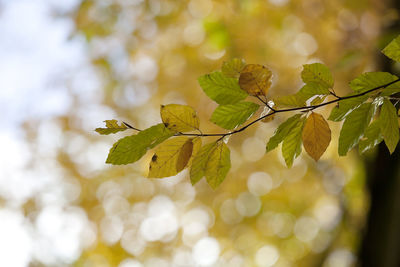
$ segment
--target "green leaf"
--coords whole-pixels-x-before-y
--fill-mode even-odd
[[[149,168],[148,178],[161,178],[175,175],[184,169],[189,161],[192,154],[193,148],[193,144],[191,139],[187,137],[178,137],[167,140],[158,146],[152,157]]]
[[[346,116],[350,114],[353,110],[360,106],[363,103],[369,98],[366,94],[362,96],[356,97],[343,100],[338,103],[332,110],[330,115],[328,119],[336,122],[340,121],[346,118]],[[349,96],[354,95],[354,93],[347,95]]]
[[[394,81],[398,79],[398,77],[387,72],[367,72],[362,74],[353,80],[349,84],[352,89],[358,93],[366,92],[367,91],[384,85]]]
[[[314,82],[310,82],[303,86],[298,93],[299,95],[304,97],[307,100],[312,97],[316,95],[329,95],[330,93],[329,89],[322,84]]]
[[[399,138],[399,132],[398,119],[396,109],[391,102],[387,99],[385,99],[381,109],[379,118],[380,122],[380,127],[382,135],[386,145],[391,153],[393,153],[397,145]]]
[[[123,123],[122,123],[119,125],[117,120],[113,119],[114,120],[107,120],[103,121],[106,123],[106,128],[96,128],[95,131],[102,135],[104,135],[113,134],[122,131],[126,131],[124,130],[128,129],[126,125]]]
[[[223,74],[227,77],[233,78],[237,78],[240,76],[240,72],[241,72],[245,65],[245,61],[242,59],[235,58],[231,60],[223,63],[221,70]]]
[[[295,125],[300,121],[301,115],[302,114],[297,114],[287,119],[286,121],[279,125],[274,134],[270,139],[267,144],[266,148],[266,152],[268,152],[272,150],[278,146],[288,134]]]
[[[174,133],[166,128],[164,124],[161,123],[144,130],[135,135],[125,137],[117,141],[110,150],[106,163],[117,165],[132,163],[138,160],[146,153],[148,149],[154,148],[154,147],[170,137],[174,135]]]
[[[291,95],[283,96],[278,97],[273,100],[276,105],[282,106],[297,107],[302,107],[306,105],[305,100],[303,96],[295,94]]]
[[[379,120],[374,120],[368,127],[365,131],[365,133],[362,139],[360,140],[359,145],[359,151],[360,153],[364,153],[377,145],[381,142],[383,141],[383,137],[381,133]]]
[[[230,150],[224,142],[218,142],[214,149],[209,153],[206,167],[205,172],[206,179],[208,184],[215,190],[224,180],[231,166],[230,157]]]
[[[211,121],[221,127],[225,129],[233,129],[243,123],[255,113],[260,106],[252,102],[238,102],[240,103],[225,105],[221,105],[216,108],[211,117]]]
[[[323,96],[325,96],[330,94],[330,92],[328,88],[321,84],[315,82],[311,82],[307,84],[306,84],[295,94],[286,96],[282,96],[275,99],[274,100],[275,103],[282,106],[299,107],[305,106],[306,105],[306,101],[312,97],[317,96],[322,96],[318,99],[322,102],[324,98]],[[316,102],[318,101],[317,99]]]
[[[298,120],[295,125],[291,128],[289,133],[284,137],[282,147],[282,154],[285,160],[286,164],[288,168],[292,168],[291,167],[295,158],[300,155],[301,151],[302,139],[302,131],[304,126],[305,120],[304,116]]]
[[[303,65],[303,70],[301,74],[302,80],[306,83],[315,83],[320,84],[325,87],[328,88],[332,88],[334,84],[333,79],[333,77],[328,67],[320,63],[314,63],[312,64],[307,64]]]
[[[340,156],[345,156],[350,149],[357,145],[361,138],[363,137],[364,133],[374,114],[372,114],[375,108],[371,103],[364,103],[359,107],[351,112],[346,118],[341,129],[339,139],[339,144],[338,151]]]
[[[199,120],[197,116],[196,111],[191,107],[186,105],[172,104],[167,105],[161,105],[160,112],[161,117],[163,122],[167,128],[173,131],[178,132],[184,132],[191,131],[199,129]]]
[[[386,55],[388,57],[398,62],[400,62],[400,35],[399,35],[386,46],[382,51],[382,53]]]
[[[200,149],[195,155],[194,159],[193,159],[190,171],[190,178],[192,185],[196,184],[197,182],[201,180],[202,177],[204,177],[208,159],[209,159],[209,154],[213,149],[216,145],[216,142],[215,142],[204,145],[203,147],[200,148]]]
[[[313,99],[310,103],[310,105],[316,105],[320,104],[325,100],[326,96],[326,95],[324,96],[318,96]]]
[[[231,78],[225,76],[220,72],[213,72],[213,73],[202,76],[198,79],[198,81],[201,87],[206,94],[206,95],[219,104],[225,105],[226,104],[233,104],[245,99],[248,95],[244,90],[240,89],[237,79]]]

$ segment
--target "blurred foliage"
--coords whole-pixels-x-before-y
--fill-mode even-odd
[[[249,63],[260,63],[269,67],[273,73],[273,86],[269,92],[273,97],[294,93],[302,86],[300,75],[302,65],[322,61],[333,70],[335,78],[335,90],[338,95],[348,92],[347,82],[362,72],[375,70],[374,56],[381,26],[390,24],[397,16],[380,1],[258,0],[194,0],[188,1],[144,0],[85,0],[73,14],[76,30],[75,37],[83,37],[87,42],[87,52],[99,81],[96,98],[84,99],[85,91],[71,91],[75,101],[70,113],[59,117],[52,122],[62,128],[62,136],[56,158],[61,174],[77,182],[80,188],[80,196],[71,203],[84,209],[95,230],[96,240],[84,249],[74,266],[116,266],[128,258],[124,266],[140,262],[145,266],[192,266],[196,265],[231,266],[347,266],[353,265],[360,240],[359,235],[368,206],[368,200],[364,191],[365,181],[364,167],[352,152],[345,159],[337,156],[337,139],[333,141],[318,163],[303,154],[294,163],[291,169],[286,168],[282,157],[275,152],[265,154],[265,144],[278,124],[287,118],[278,115],[272,123],[262,124],[230,138],[232,167],[227,180],[215,192],[202,180],[192,188],[187,171],[163,180],[145,178],[151,153],[132,165],[111,167],[91,163],[91,159],[105,156],[114,139],[97,135],[86,125],[98,125],[110,115],[141,129],[159,123],[159,106],[174,103],[190,105],[196,109],[205,129],[215,133],[220,129],[208,121],[217,105],[209,101],[197,84],[197,77],[220,67],[223,62],[235,57],[244,58]],[[32,120],[25,126],[28,139],[37,140],[37,122]],[[98,122],[86,121],[91,113],[101,113]],[[338,136],[338,126],[330,124],[334,136]],[[36,207],[27,205],[28,213],[34,214]],[[32,152],[40,150],[32,141]],[[328,111],[321,110],[325,118]],[[212,138],[202,141],[207,144]]]

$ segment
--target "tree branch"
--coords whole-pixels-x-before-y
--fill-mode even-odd
[[[270,107],[267,102],[262,101],[259,97],[259,100],[263,102],[267,107],[271,109],[272,112],[260,117],[257,119],[238,129],[231,132],[223,133],[198,133],[200,134],[192,133],[176,133],[175,136],[190,136],[203,137],[218,136],[222,138],[226,136],[235,134],[241,132],[245,130],[252,125],[260,121],[277,113],[281,113],[295,111],[309,111],[331,104],[340,102],[344,100],[355,98],[359,97],[380,89],[383,89],[395,83],[400,81],[400,77],[392,82],[379,86],[358,94],[342,97],[340,97],[335,94],[336,99],[323,103],[319,104],[285,109],[274,109]],[[138,131],[142,131],[136,128],[135,128],[124,122],[123,123],[129,128]]]

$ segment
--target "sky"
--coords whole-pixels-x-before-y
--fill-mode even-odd
[[[0,196],[3,200],[0,208],[0,266],[27,266],[30,261],[35,260],[46,264],[70,264],[78,258],[83,248],[95,242],[95,229],[82,209],[69,204],[79,196],[79,184],[72,179],[68,179],[51,160],[45,161],[41,165],[29,169],[25,167],[32,157],[20,126],[24,121],[33,119],[45,122],[38,126],[39,132],[47,132],[42,138],[45,150],[51,154],[61,134],[51,119],[55,116],[65,113],[72,103],[71,97],[62,81],[70,77],[78,67],[82,70],[81,75],[91,76],[92,83],[86,84],[82,98],[94,92],[96,79],[85,55],[85,44],[82,40],[70,38],[74,22],[68,17],[55,17],[54,14],[74,11],[80,1],[74,0],[65,1],[49,0],[0,0],[0,103],[0,148]],[[42,206],[35,220],[24,216],[20,206],[32,196]]]

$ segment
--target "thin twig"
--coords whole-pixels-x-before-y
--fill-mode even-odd
[[[131,129],[138,131],[143,131],[139,129],[132,126],[125,122],[123,122],[124,125]]]
[[[268,103],[262,99],[259,95],[254,96],[264,104],[268,106]]]

